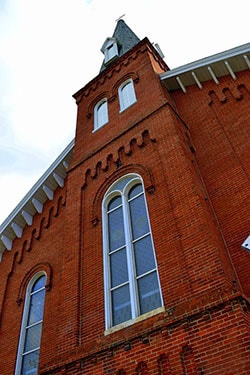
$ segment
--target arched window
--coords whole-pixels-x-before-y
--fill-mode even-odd
[[[121,323],[137,317],[150,311],[162,306],[162,299],[152,237],[143,184],[140,176],[134,174],[132,175],[127,175],[117,181],[106,193],[103,202],[103,231],[104,253],[104,268],[106,323],[106,330]]]
[[[44,308],[45,294],[46,276],[44,272],[39,272],[30,281],[27,288],[22,321],[18,352],[15,375],[34,375],[38,374],[39,357],[40,349],[40,344],[42,332],[43,314]]]
[[[95,130],[106,124],[108,121],[108,103],[106,98],[98,102],[94,110],[94,130]]]
[[[135,94],[134,85],[132,79],[130,79],[126,81],[119,87],[118,92],[120,104],[120,110],[122,111],[127,108],[131,105],[136,102],[136,98]]]

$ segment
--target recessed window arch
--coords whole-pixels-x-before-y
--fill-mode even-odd
[[[123,82],[118,89],[119,100],[120,102],[120,111],[122,111],[124,110],[136,102],[136,97],[134,88],[134,84],[132,79],[129,79],[124,82]]]
[[[162,298],[151,230],[144,189],[143,182],[140,176],[136,174],[129,174],[118,180],[107,190],[103,200],[103,230],[104,264],[105,304],[105,312],[106,330],[163,306]]]
[[[42,330],[44,307],[46,288],[45,290],[46,282],[46,272],[40,271],[34,275],[27,286],[25,299],[19,343],[15,374],[16,375],[34,375],[38,374],[39,359],[40,351],[40,345]]]
[[[94,109],[94,130],[95,130],[103,126],[104,125],[108,122],[108,103],[107,98],[103,98],[103,99],[99,101],[96,105]]]

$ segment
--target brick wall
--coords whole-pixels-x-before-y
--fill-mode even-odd
[[[241,249],[240,245],[248,234],[246,206],[249,190],[247,186],[247,166],[246,127],[249,122],[249,95],[244,85],[250,78],[243,73],[239,74],[240,82],[223,79],[221,88],[211,83],[204,85],[204,89],[188,88],[188,95],[178,92],[169,95],[162,86],[157,74],[163,69],[161,63],[146,40],[74,95],[78,104],[75,152],[64,189],[59,188],[52,202],[46,202],[42,215],[36,215],[32,227],[25,228],[23,238],[15,240],[13,251],[4,253],[0,269],[1,334],[0,345],[0,366],[2,375],[14,374],[26,284],[31,275],[43,268],[48,276],[40,359],[40,374],[133,374],[210,375],[221,374],[249,374],[249,311],[246,298],[250,285],[246,274],[249,267],[249,255]],[[143,179],[152,230],[165,309],[154,315],[149,314],[115,332],[105,332],[101,203],[106,190],[116,179],[128,173],[138,173]],[[128,77],[132,77],[138,102],[120,114],[117,87]],[[93,111],[96,100],[104,94],[109,100],[109,123],[93,133]]]
[[[231,257],[241,285],[245,293],[249,296],[250,290],[249,270],[250,262],[249,254],[240,247],[249,234],[250,221],[248,213],[249,209],[250,191],[249,186],[250,166],[249,149],[247,140],[249,131],[250,116],[249,105],[249,92],[250,82],[249,71],[237,73],[237,80],[235,81],[230,77],[221,78],[218,86],[211,82],[206,83],[203,90],[193,87],[188,89],[189,95],[184,95],[179,92],[174,95],[179,112],[190,128],[190,132],[196,149],[195,157],[206,188],[209,201],[218,221],[218,226],[224,238],[225,243]]]

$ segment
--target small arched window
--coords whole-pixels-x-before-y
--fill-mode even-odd
[[[134,80],[130,79],[126,81],[119,87],[118,92],[120,104],[120,111],[123,111],[134,103],[136,102],[136,98],[135,93],[133,81]]]
[[[119,324],[139,316],[162,306],[162,299],[155,255],[153,242],[145,196],[143,184],[140,176],[134,174],[132,175],[127,175],[117,181],[106,193],[103,202],[103,228],[104,262],[105,302],[106,316],[106,330]]]
[[[27,287],[21,329],[18,352],[15,375],[25,375],[30,374],[34,375],[38,374],[39,357],[40,349],[40,344],[42,332],[43,314],[44,310],[45,294],[46,276],[44,272],[39,272],[32,278]]]
[[[96,104],[94,111],[94,130],[95,130],[101,127],[107,123],[108,121],[108,102],[106,98],[104,99],[103,99]]]

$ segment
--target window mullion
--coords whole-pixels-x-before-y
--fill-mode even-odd
[[[112,319],[112,314],[111,293],[111,283],[110,279],[111,279],[110,271],[111,273],[110,264],[109,245],[108,240],[109,236],[108,219],[108,213],[106,213],[105,216],[103,228],[103,238],[105,238],[104,245],[104,278],[105,294],[105,298],[106,300],[105,307],[106,327],[109,328],[112,324],[111,325]]]
[[[131,226],[130,221],[129,206],[126,193],[125,195],[124,193],[122,196],[123,203],[124,223],[126,243],[126,248],[128,264],[129,287],[130,291],[131,303],[132,318],[134,318],[139,315],[138,305],[137,300],[137,294],[135,274],[135,266],[133,253],[132,236]]]

